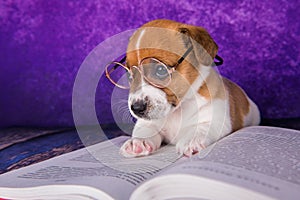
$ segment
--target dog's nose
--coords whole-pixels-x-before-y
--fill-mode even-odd
[[[131,105],[131,109],[136,115],[141,116],[144,114],[147,108],[147,103],[145,102],[147,101],[139,100],[135,102]]]

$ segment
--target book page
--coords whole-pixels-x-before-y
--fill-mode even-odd
[[[45,186],[30,187],[22,188],[0,188],[0,199],[3,200],[7,199],[20,200],[72,200],[76,199],[85,200],[114,200],[112,197],[101,191],[95,188],[86,186],[66,185],[47,185]]]
[[[278,199],[297,199],[300,195],[300,131],[268,127],[249,127],[236,132],[224,138],[216,144],[209,147],[198,155],[191,158],[192,159],[185,158],[185,162],[166,171],[162,174],[182,173],[187,174],[191,174],[221,181],[244,187],[260,193],[268,195]]]
[[[59,156],[49,160],[16,170],[0,175],[0,187],[29,187],[47,185],[51,184],[56,185],[62,184],[65,185],[82,185],[95,187],[107,193],[116,199],[128,199],[133,190],[141,183],[154,175],[160,170],[174,163],[179,158],[173,146],[166,146],[162,148],[156,153],[150,156],[138,158],[125,158],[119,154],[119,147],[129,137],[120,137],[115,139],[101,143],[79,150]]]

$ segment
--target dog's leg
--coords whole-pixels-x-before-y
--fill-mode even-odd
[[[205,138],[205,136],[198,133],[190,132],[180,139],[178,141],[176,144],[176,148],[177,152],[181,155],[185,155],[185,156],[189,157],[194,154],[199,152],[200,150],[205,148],[204,144]]]
[[[219,139],[223,133],[216,134],[219,132],[212,129],[209,125],[201,125],[196,128],[190,128],[182,131],[184,134],[177,138],[176,147],[177,152],[182,155],[189,157],[196,153],[197,153],[203,149]]]
[[[163,139],[162,137],[159,133],[159,131],[155,125],[147,123],[148,122],[140,122],[143,120],[138,120],[133,131],[133,133],[132,138],[126,141],[121,148],[120,151],[121,154],[126,157],[135,157],[148,155],[150,154],[159,148]]]

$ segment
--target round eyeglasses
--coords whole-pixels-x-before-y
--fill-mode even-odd
[[[159,60],[154,58],[146,58],[141,61],[139,66],[132,66],[130,70],[126,65],[118,62],[113,62],[108,64],[105,69],[106,77],[115,85],[120,88],[125,89],[129,89],[131,84],[133,80],[134,75],[138,73],[148,82],[153,85],[159,88],[163,88],[168,86],[171,81],[173,70],[174,72],[175,68],[168,67],[168,66]],[[126,74],[128,76],[123,76]]]
[[[139,66],[132,66],[129,70],[129,67],[125,65],[126,56],[122,58],[120,62],[112,62],[106,65],[105,72],[107,78],[116,86],[123,89],[129,89],[131,84],[133,80],[134,75],[138,73],[148,82],[152,85],[159,88],[163,88],[167,87],[170,83],[172,78],[172,74],[175,70],[177,66],[183,62],[183,61],[193,49],[193,46],[190,46],[183,55],[177,62],[174,66],[169,66],[157,59],[152,57],[144,58],[139,64]],[[215,62],[215,65],[218,66],[222,64],[224,60],[220,56],[216,55],[215,59],[216,59],[220,62]]]
[[[136,73],[140,73],[143,78],[152,85],[153,85],[159,88],[164,88],[168,86],[171,82],[172,74],[175,70],[178,65],[182,63],[185,58],[191,51],[194,48],[191,46],[177,62],[174,66],[168,66],[161,61],[155,58],[150,57],[148,58],[144,58],[139,64],[139,66],[133,66],[129,69],[125,64],[126,57],[122,58],[120,62],[112,62],[106,65],[105,72],[107,78],[115,85],[120,88],[125,89],[129,89],[132,82],[133,78]],[[124,76],[125,73],[128,76]]]

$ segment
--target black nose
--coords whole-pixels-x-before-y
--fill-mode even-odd
[[[141,116],[144,115],[145,112],[147,108],[147,104],[146,102],[142,100],[139,100],[135,102],[131,105],[131,109],[137,116]]]

